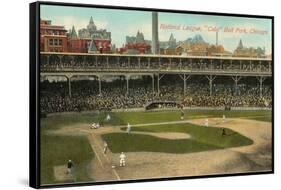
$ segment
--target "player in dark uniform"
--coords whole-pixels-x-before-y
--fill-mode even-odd
[[[226,134],[226,129],[224,127],[222,130],[222,136],[225,136]]]
[[[73,162],[70,160],[67,162],[67,174],[71,174],[72,170],[72,169],[74,166]]]

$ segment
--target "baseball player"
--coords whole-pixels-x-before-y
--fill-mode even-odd
[[[103,151],[105,155],[106,153],[108,148],[108,144],[104,141],[104,145],[102,146],[104,146]]]
[[[110,121],[111,120],[111,116],[108,114],[107,113],[106,120],[106,121]]]
[[[205,126],[208,127],[209,126],[209,122],[208,118],[206,119],[205,120]]]
[[[185,119],[184,118],[184,112],[182,108],[181,110],[181,120]]]
[[[74,166],[73,162],[70,160],[67,162],[67,174],[71,174],[72,170],[72,169]]]
[[[93,123],[90,128],[91,129],[96,129],[96,123]]]
[[[222,120],[223,118],[223,124],[225,122],[226,118],[226,117],[223,113]]]
[[[120,156],[120,167],[124,167],[125,166],[125,162],[126,156],[123,151]]]
[[[226,129],[224,127],[222,130],[222,136],[225,136],[226,134]]]
[[[131,130],[131,126],[128,122],[127,127],[126,133],[127,132],[129,134]]]

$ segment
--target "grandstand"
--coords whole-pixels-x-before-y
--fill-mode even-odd
[[[53,53],[41,52],[41,59],[40,71],[41,81],[41,112],[47,113],[71,111],[107,110],[137,108],[145,108],[146,104],[156,101],[164,102],[171,101],[177,104],[182,104],[185,108],[192,107],[256,107],[261,108],[265,107],[270,108],[272,104],[272,71],[271,60],[264,58],[215,57],[189,56],[143,55],[101,54]]]

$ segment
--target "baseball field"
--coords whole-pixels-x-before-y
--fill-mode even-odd
[[[272,115],[271,110],[247,111],[234,111],[186,110],[182,120],[180,111],[119,112],[72,113],[49,116],[41,119],[41,181],[42,185],[75,182],[122,180],[187,176],[192,176],[217,174],[240,173],[271,170],[272,165],[271,161],[272,155],[271,149],[272,129],[271,119]],[[75,165],[71,175],[66,175],[66,162],[71,159]],[[119,156],[122,151],[126,156],[126,167],[119,167]],[[101,127],[97,129],[90,129],[91,123],[100,123]],[[105,141],[109,147],[105,155],[103,151]],[[127,123],[131,124],[131,131],[127,133]],[[206,118],[209,122],[206,127]],[[106,119],[109,114],[111,119]],[[224,114],[226,119],[221,118]]]

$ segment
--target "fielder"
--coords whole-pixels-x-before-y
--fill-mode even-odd
[[[223,124],[225,122],[226,118],[226,117],[223,113],[222,120],[223,118]]]
[[[120,156],[120,167],[124,167],[125,165],[125,163],[126,155],[122,152]]]
[[[104,146],[103,151],[105,155],[106,153],[108,148],[108,144],[104,141]]]
[[[126,133],[127,132],[129,134],[131,130],[131,126],[128,122],[127,127]]]
[[[185,119],[184,118],[184,112],[185,111],[181,110],[181,120]]]
[[[111,120],[111,116],[108,114],[107,113],[106,120],[106,121],[110,121]]]
[[[225,136],[226,135],[226,131],[224,127],[222,130],[222,136]]]
[[[205,120],[205,126],[208,127],[209,126],[209,122],[208,118],[206,119]]]

